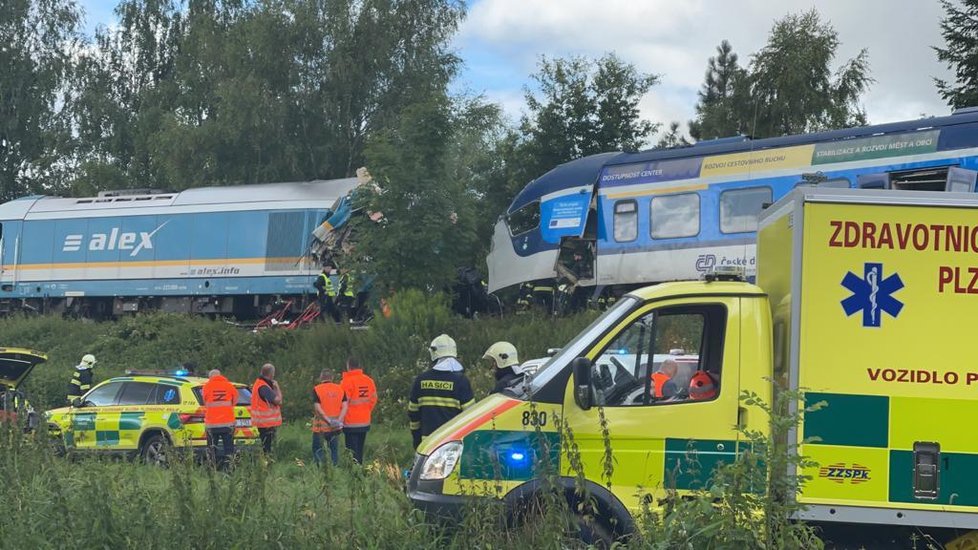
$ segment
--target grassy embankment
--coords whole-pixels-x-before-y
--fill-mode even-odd
[[[549,346],[560,346],[590,321],[594,314],[559,320],[534,316],[468,321],[451,316],[442,300],[408,292],[402,296],[393,319],[378,319],[366,332],[322,325],[299,331],[270,331],[257,334],[219,322],[173,315],[146,315],[110,323],[93,323],[46,317],[0,319],[0,346],[28,347],[47,352],[50,360],[35,371],[24,387],[38,408],[61,407],[72,367],[84,353],[94,353],[99,359],[96,381],[121,374],[127,369],[171,369],[188,360],[196,361],[200,369],[219,368],[236,381],[251,382],[264,361],[275,363],[285,398],[284,415],[289,421],[281,430],[272,464],[246,458],[231,477],[181,462],[164,471],[124,460],[56,459],[41,444],[7,433],[0,447],[0,500],[7,512],[0,514],[0,547],[19,548],[121,547],[268,548],[400,548],[493,547],[515,543],[553,546],[560,531],[536,528],[519,532],[502,531],[493,521],[474,519],[485,528],[463,528],[448,534],[425,524],[403,495],[403,472],[413,456],[405,413],[410,380],[428,364],[427,343],[443,331],[457,339],[461,358],[479,396],[487,393],[492,384],[491,369],[478,358],[491,343],[504,338],[516,344],[526,358],[541,356]],[[312,464],[309,427],[312,387],[321,367],[340,369],[348,355],[357,355],[377,382],[381,394],[374,427],[367,440],[367,468],[352,468],[347,456],[339,469],[318,469]]]
[[[427,365],[427,343],[440,332],[453,334],[478,396],[486,394],[492,382],[491,369],[477,360],[491,343],[504,338],[516,344],[525,358],[543,356],[547,347],[563,345],[592,319],[593,313],[567,319],[524,317],[467,321],[452,317],[441,300],[407,292],[400,297],[393,320],[378,319],[367,332],[324,326],[296,332],[275,331],[253,334],[220,322],[169,315],[150,315],[99,324],[40,318],[0,319],[0,345],[31,347],[48,352],[51,361],[37,369],[25,388],[38,406],[61,406],[71,368],[84,352],[99,357],[98,381],[130,369],[167,369],[192,359],[203,369],[219,367],[237,381],[251,381],[263,361],[276,363],[286,401],[283,414],[291,422],[282,429],[272,463],[246,458],[231,476],[178,460],[167,471],[123,460],[59,459],[40,443],[9,432],[0,434],[0,504],[0,548],[499,548],[503,547],[562,548],[574,545],[560,516],[561,495],[552,498],[545,517],[516,529],[503,529],[501,511],[486,503],[474,503],[461,524],[447,531],[427,524],[410,505],[403,491],[403,472],[412,457],[404,404],[411,379]],[[628,546],[638,548],[738,548],[773,547],[764,540],[778,540],[777,548],[818,546],[806,527],[787,523],[787,510],[758,496],[755,488],[766,484],[763,463],[773,456],[748,456],[663,515],[641,517],[643,528]],[[322,367],[339,368],[349,354],[360,357],[382,392],[375,425],[367,441],[367,466],[355,468],[346,457],[338,469],[312,466],[308,421],[313,381]]]

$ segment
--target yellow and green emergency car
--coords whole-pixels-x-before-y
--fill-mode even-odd
[[[785,380],[790,388],[806,390],[809,402],[826,402],[826,407],[806,415],[801,426],[789,436],[818,464],[803,472],[812,478],[795,497],[805,507],[798,517],[811,521],[978,530],[978,438],[971,427],[978,416],[978,366],[975,361],[973,319],[978,318],[978,202],[974,194],[799,188],[761,213],[756,284],[716,277],[702,281],[665,283],[631,292],[565,346],[524,385],[483,399],[425,439],[418,449],[407,492],[416,506],[435,516],[453,516],[476,496],[499,498],[513,509],[535,498],[544,485],[539,465],[550,464],[572,502],[580,475],[597,507],[598,520],[589,528],[581,517],[582,537],[607,540],[630,532],[643,505],[656,509],[669,501],[668,489],[700,488],[716,463],[733,459],[744,444],[737,429],[768,431],[767,418],[738,399],[747,390],[770,402],[776,389],[771,380]],[[655,399],[649,375],[671,348],[683,348],[694,365],[693,379],[713,381],[719,390]],[[691,471],[683,462],[690,449],[696,449],[700,468]]]
[[[65,450],[74,452],[136,455],[151,464],[165,464],[167,449],[191,447],[196,454],[203,454],[207,448],[202,393],[205,378],[172,374],[132,373],[126,376],[111,378],[95,386],[71,406],[47,411],[48,432],[63,442]],[[251,396],[250,388],[236,383],[238,399],[235,409],[236,421],[235,444],[248,447],[255,445],[258,431],[251,426],[249,407]]]

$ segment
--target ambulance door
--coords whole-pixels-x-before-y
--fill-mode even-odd
[[[148,382],[137,381],[125,382],[117,402],[118,412],[115,418],[118,422],[115,427],[118,432],[118,449],[124,449],[133,450],[137,449],[147,413],[156,413],[156,384]],[[106,421],[112,422],[107,416]]]
[[[591,407],[584,409],[575,397],[575,380],[572,376],[565,393],[564,416],[574,440],[566,444],[578,448],[586,479],[608,488],[628,507],[636,510],[644,501],[655,505],[664,501],[667,489],[688,490],[704,486],[716,464],[734,458],[737,438],[736,428],[738,404],[737,366],[740,350],[739,299],[735,297],[705,297],[653,302],[633,313],[583,355],[591,362],[590,391]],[[650,368],[666,370],[671,379],[660,388],[662,396],[657,396]],[[562,475],[577,476],[570,459],[561,461]],[[684,351],[683,362],[670,362],[665,358],[680,348]],[[723,385],[725,376],[731,383]]]
[[[116,442],[118,438],[118,430],[111,430],[111,421],[109,417],[113,415],[118,416],[116,404],[119,392],[122,387],[123,383],[118,381],[109,381],[94,388],[81,398],[83,402],[81,407],[72,407],[70,432],[66,437],[66,444],[81,450],[94,450],[107,445],[113,434],[107,432],[114,431]]]

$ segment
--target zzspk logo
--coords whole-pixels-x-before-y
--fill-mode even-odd
[[[862,326],[867,327],[880,327],[884,312],[895,318],[898,316],[904,305],[901,301],[891,295],[902,288],[904,284],[899,275],[894,273],[884,278],[883,273],[883,267],[881,263],[864,263],[864,276],[861,278],[850,271],[844,277],[841,284],[853,294],[840,302],[848,317],[862,310]]]
[[[859,484],[870,480],[870,468],[854,463],[850,467],[844,463],[836,463],[823,467],[819,469],[819,477],[825,478],[837,483],[842,484],[847,481],[853,484]]]

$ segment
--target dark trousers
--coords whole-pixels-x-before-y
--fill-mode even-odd
[[[319,297],[320,313],[320,319],[325,322],[328,318],[332,320],[336,323],[340,323],[340,316],[335,301],[334,297],[324,294]]]
[[[207,438],[208,448],[208,457],[212,464],[223,469],[227,468],[230,461],[235,452],[234,441],[233,435],[234,431],[234,427],[222,427],[220,428],[209,428],[205,430]]]
[[[363,460],[364,448],[366,436],[369,428],[346,428],[344,431],[344,441],[346,448],[350,450],[354,459],[358,464],[362,464]]]
[[[312,449],[314,461],[317,465],[321,465],[324,460],[324,440],[328,447],[330,452],[332,464],[335,466],[339,463],[339,435],[342,433],[340,429],[332,432],[313,432],[312,443]]]
[[[272,445],[274,441],[277,427],[270,427],[268,428],[258,428],[259,436],[263,450],[265,454],[270,454],[272,450]]]

